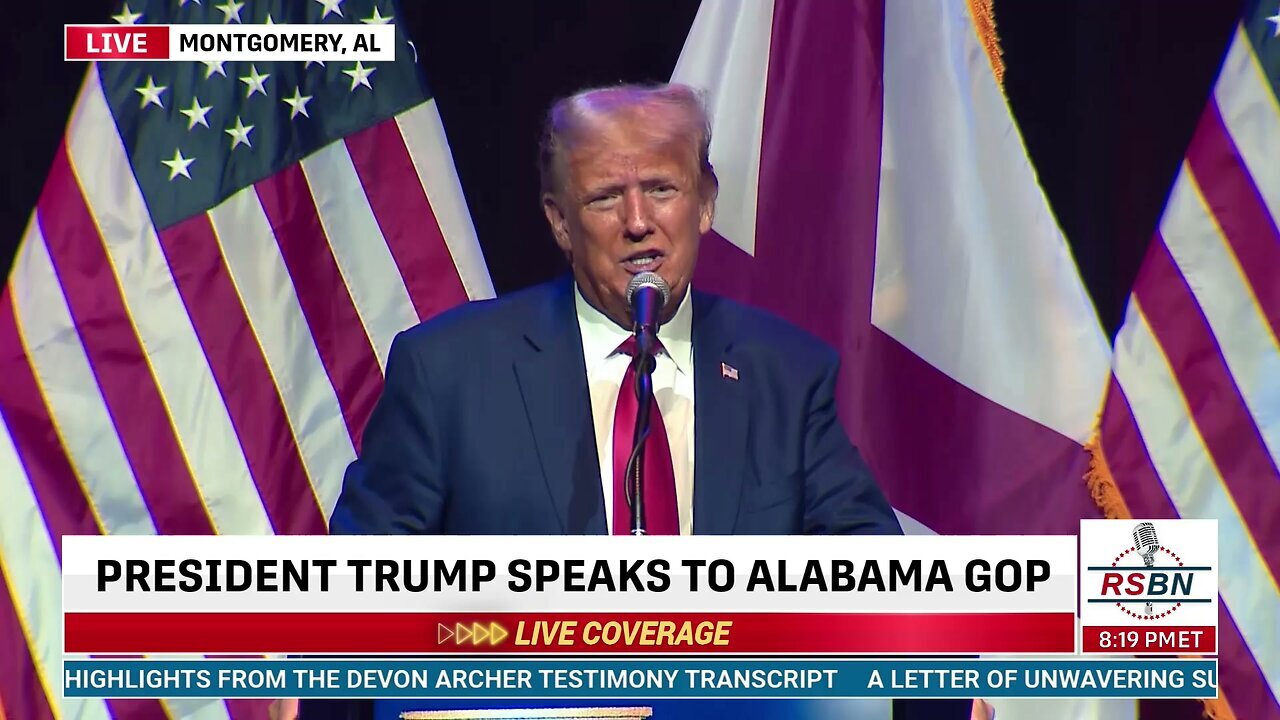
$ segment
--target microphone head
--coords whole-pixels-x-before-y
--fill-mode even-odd
[[[1153,523],[1141,523],[1134,527],[1133,534],[1134,542],[1139,554],[1144,555],[1153,554],[1159,546],[1159,544]]]
[[[648,287],[654,288],[660,293],[661,301],[658,305],[658,311],[670,300],[671,291],[669,286],[663,278],[656,273],[646,271],[634,275],[627,286],[626,293],[629,306],[634,307],[636,293],[643,288]]]

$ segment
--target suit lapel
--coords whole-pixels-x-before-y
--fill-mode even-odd
[[[546,483],[555,506],[564,534],[605,534],[606,527],[599,467],[581,339],[573,304],[573,286],[570,278],[556,283],[543,306],[537,309],[526,331],[527,352],[515,361],[515,370]]]
[[[733,377],[740,365],[733,350],[734,326],[714,297],[695,292],[693,329],[695,388],[695,441],[694,534],[730,534],[734,531],[741,496],[743,459],[746,451],[747,407],[746,390],[750,377]]]

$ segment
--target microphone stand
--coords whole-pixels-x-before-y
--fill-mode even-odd
[[[636,343],[636,368],[634,389],[638,401],[637,414],[633,438],[633,448],[627,466],[627,478],[630,504],[632,534],[638,536],[645,535],[647,530],[644,500],[644,474],[643,451],[650,432],[650,411],[653,395],[652,374],[656,364],[653,351],[656,344],[655,328],[638,325],[635,329]]]

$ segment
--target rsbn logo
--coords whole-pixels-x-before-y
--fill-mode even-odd
[[[1167,617],[1182,607],[1184,602],[1206,602],[1192,597],[1195,573],[1211,570],[1209,566],[1188,566],[1175,551],[1161,544],[1154,523],[1144,522],[1136,525],[1132,533],[1134,544],[1121,550],[1113,559],[1109,568],[1089,568],[1102,571],[1099,599],[1113,601],[1120,610],[1130,617],[1142,620],[1154,620]]]

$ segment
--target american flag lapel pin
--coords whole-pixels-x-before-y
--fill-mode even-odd
[[[722,377],[735,381],[739,380],[739,373],[737,369],[723,362],[721,364]]]

